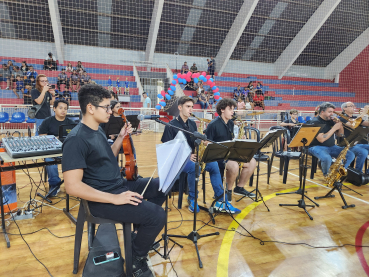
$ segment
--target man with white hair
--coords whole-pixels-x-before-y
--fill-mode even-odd
[[[356,158],[355,169],[359,171],[362,171],[365,160],[369,153],[369,145],[367,140],[363,139],[359,143],[349,149],[355,154]],[[346,102],[341,105],[343,115],[350,118],[354,119],[357,117],[353,115],[355,111],[355,106],[353,102]],[[353,132],[346,128],[345,127],[344,132],[345,137],[347,137]],[[340,117],[340,119],[346,126],[351,127],[346,119]],[[365,126],[368,127],[369,125],[369,121],[362,121],[361,126]],[[369,105],[368,105],[363,108],[367,111],[369,110]]]

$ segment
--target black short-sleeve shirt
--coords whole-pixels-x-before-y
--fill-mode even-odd
[[[39,129],[38,133],[41,134],[53,135],[57,137],[58,135],[59,137],[59,128],[62,124],[63,125],[75,124],[75,122],[71,119],[67,117],[62,121],[58,121],[55,117],[56,116],[52,116],[45,119],[40,126]],[[62,135],[67,137],[67,133],[66,133]]]
[[[197,131],[197,126],[195,122],[189,119],[185,123],[179,115],[178,117],[170,121],[169,124],[189,131],[193,132]],[[162,136],[161,141],[164,143],[168,141],[173,140],[177,134],[179,130],[168,126],[165,126],[164,132]],[[194,152],[195,144],[194,146],[195,137],[185,132],[184,133],[184,134],[187,140],[188,144]]]
[[[232,120],[228,120],[227,125],[223,120],[220,116],[219,116],[209,123],[206,130],[205,131],[207,138],[216,142],[226,141],[229,140],[233,140],[234,136],[234,123]]]
[[[82,123],[79,123],[68,135],[63,144],[62,172],[77,169],[83,169],[83,182],[98,190],[106,192],[110,192],[118,188],[121,188],[125,181],[121,176],[117,161],[102,129],[94,130],[90,128]]]
[[[324,124],[324,127],[321,128],[319,132],[320,133],[326,133],[330,131],[331,129],[335,124],[332,120],[329,120],[327,121],[323,119],[319,116],[315,117],[308,123],[313,124]],[[335,144],[335,139],[333,134],[329,139],[322,143],[321,143],[315,138],[311,144],[310,145],[310,146],[314,146],[318,145],[323,146],[329,146],[327,147],[334,146]]]
[[[353,132],[348,129],[349,128],[344,128],[344,134],[346,138]],[[363,139],[358,143],[363,144],[368,144],[368,141],[364,139]],[[345,119],[341,117],[338,118],[343,122],[341,123],[346,123],[349,122]],[[346,114],[344,114],[348,117],[349,117],[353,119],[358,118],[355,116],[351,116],[351,117]],[[341,138],[340,137],[338,141],[341,142]],[[362,125],[361,123],[360,126]]]
[[[293,138],[299,129],[299,127],[286,126],[286,128],[288,128],[290,132],[290,134],[291,140]],[[296,124],[299,122],[295,121],[297,122],[293,122],[291,118],[289,119],[284,121],[284,123],[291,123]]]
[[[40,109],[37,113],[35,118],[38,119],[44,119],[51,116],[50,103],[50,102],[52,99],[52,95],[48,92],[45,93],[45,98],[46,98],[43,104]],[[37,89],[33,89],[31,92],[32,101],[33,105],[37,105],[37,104],[34,100],[38,98],[41,94]]]

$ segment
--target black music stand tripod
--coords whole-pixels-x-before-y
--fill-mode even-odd
[[[300,178],[300,189],[295,194],[301,194],[301,198],[298,202],[298,204],[279,204],[279,206],[296,206],[304,210],[311,220],[313,220],[313,218],[306,209],[306,207],[310,207],[314,208],[319,205],[307,196],[305,194],[305,190],[307,170],[308,166],[307,167],[308,150],[307,146],[314,140],[319,131],[321,127],[301,127],[300,129],[291,142],[289,146],[292,147],[297,147],[302,146],[301,166],[303,167],[302,174],[303,172],[303,179]],[[305,198],[306,198],[315,204],[315,205],[306,205]]]
[[[332,194],[334,190],[338,191],[342,200],[344,204],[345,205],[341,208],[344,209],[355,207],[355,205],[354,204],[348,205],[344,197],[342,192],[342,188],[343,186],[359,194],[361,194],[352,189],[342,184],[342,182],[347,178],[344,175],[341,179],[334,182],[333,187],[326,195],[318,197],[313,197],[316,199],[328,198],[332,198],[336,196]],[[367,134],[369,133],[369,129],[358,126],[349,136],[346,140],[350,145],[351,146],[355,145],[364,138],[366,138]],[[338,145],[342,147],[346,146],[345,142],[343,139]]]

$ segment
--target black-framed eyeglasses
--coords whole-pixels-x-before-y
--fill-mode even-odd
[[[105,109],[107,113],[112,110],[112,109],[111,105],[102,106],[98,105],[95,105],[95,107],[100,107]]]

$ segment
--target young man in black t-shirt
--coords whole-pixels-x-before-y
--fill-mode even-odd
[[[68,109],[68,103],[64,100],[55,100],[53,104],[53,109],[55,113],[55,116],[51,116],[45,119],[42,123],[39,128],[39,136],[46,135],[53,135],[58,138],[59,134],[59,126],[64,125],[71,125],[76,123],[74,121],[66,117]],[[58,171],[58,165],[51,165],[46,167],[48,177],[49,189],[51,190],[61,182]],[[54,192],[49,196],[53,197],[57,195],[60,190],[59,189],[52,191]],[[51,161],[54,159],[45,159],[45,161]],[[67,134],[62,135],[66,136]],[[73,128],[73,126],[70,127]]]
[[[159,191],[159,182],[158,177],[151,180],[143,196],[141,194],[149,180],[148,178],[141,178],[135,181],[128,181],[122,178],[116,158],[121,147],[124,136],[132,132],[130,124],[123,126],[114,144],[110,146],[104,133],[99,124],[108,122],[111,112],[110,102],[111,98],[110,92],[101,86],[93,84],[87,84],[80,89],[78,95],[81,111],[83,115],[82,120],[69,134],[63,144],[63,153],[62,168],[66,190],[69,194],[89,201],[90,212],[95,216],[122,222],[132,222],[138,229],[132,242],[133,254],[133,269],[135,277],[153,276],[148,267],[146,260],[147,254],[155,239],[164,226],[166,219],[166,214],[161,206],[165,200],[165,195]]]
[[[344,148],[334,144],[335,142],[334,134],[340,137],[344,134],[342,122],[335,122],[331,119],[335,106],[328,102],[323,102],[319,107],[318,116],[313,118],[310,122],[310,124],[320,124],[324,125],[320,130],[319,134],[315,138],[310,145],[309,149],[309,153],[319,159],[321,163],[321,166],[324,177],[327,177],[332,161],[332,157],[338,157],[341,152]],[[346,169],[355,158],[355,154],[349,150],[346,156],[346,160],[344,165]]]
[[[218,142],[230,140],[234,140],[234,124],[232,120],[234,112],[234,108],[238,106],[235,101],[228,98],[224,98],[217,103],[216,109],[219,116],[215,119],[209,123],[205,132],[208,139]],[[244,187],[256,168],[256,162],[253,157],[249,163],[244,163],[243,166],[238,184],[234,189],[234,193],[238,195],[255,197],[255,194],[251,193],[244,189]],[[226,165],[226,178],[228,186],[228,190],[227,195],[228,201],[231,202],[232,196],[232,188],[235,181],[238,175],[239,171],[239,164],[235,161],[229,160]],[[223,161],[218,162],[220,168],[224,168]]]
[[[288,119],[281,123],[280,126],[285,127],[286,127],[289,129],[291,141],[293,137],[294,137],[298,130],[297,124],[299,123],[297,119],[298,117],[298,111],[295,109],[291,109],[290,112],[290,119]],[[284,143],[284,150],[287,151],[287,143]]]

